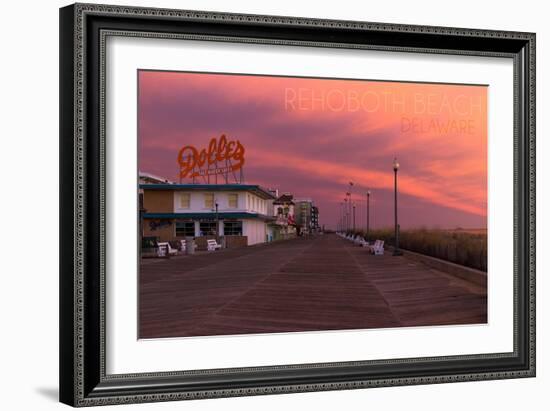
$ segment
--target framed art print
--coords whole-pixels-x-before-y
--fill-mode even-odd
[[[60,9],[61,153],[60,401],[79,406],[527,377],[535,376],[535,34],[526,33],[80,4]]]

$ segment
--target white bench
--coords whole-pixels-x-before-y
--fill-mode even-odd
[[[214,251],[218,249],[221,249],[221,245],[217,243],[215,239],[208,239],[207,242],[207,250],[210,251]]]
[[[165,252],[164,250],[164,254],[160,249],[167,250],[168,250],[169,255],[176,255],[178,254],[178,250],[171,247],[169,243],[167,242],[159,242],[158,245],[159,247],[159,256],[165,256]],[[160,255],[161,254],[162,252],[162,255]]]

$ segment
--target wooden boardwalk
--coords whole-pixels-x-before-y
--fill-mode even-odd
[[[364,248],[358,247],[334,235],[324,235],[306,239],[298,239],[241,249],[231,249],[200,255],[143,261],[140,274],[139,321],[140,338],[151,338],[350,329],[381,328],[389,327],[487,323],[487,305],[486,290],[403,257],[369,255]]]

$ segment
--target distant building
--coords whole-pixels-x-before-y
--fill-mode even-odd
[[[296,223],[301,233],[305,233],[307,234],[315,232],[319,230],[319,212],[318,207],[314,206],[312,199],[306,198],[299,199],[295,199],[295,207],[296,211],[295,216]]]
[[[296,224],[294,215],[295,213],[295,205],[293,199],[293,195],[289,193],[283,193],[282,195],[277,197],[273,202],[273,208],[272,215],[277,219],[270,224],[273,228],[273,240],[291,238],[296,236]],[[278,189],[274,192],[278,195]]]
[[[143,192],[141,212],[143,236],[153,236],[163,241],[206,236],[221,237],[239,237],[239,241],[235,238],[231,240],[235,244],[251,245],[270,241],[268,224],[276,219],[268,211],[274,197],[271,193],[257,185],[235,184],[177,184],[165,183],[140,184],[139,189]]]
[[[311,213],[311,223],[310,228],[311,226],[312,231],[316,232],[320,230],[319,221],[319,210],[317,206],[312,206]]]

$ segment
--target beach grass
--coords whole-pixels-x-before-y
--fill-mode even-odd
[[[441,259],[487,272],[487,229],[434,229],[420,228],[418,229],[400,230],[399,243],[400,248]],[[377,239],[383,240],[390,245],[394,245],[395,235],[393,229],[388,228],[386,229],[380,229],[370,230],[369,236],[369,240],[373,241]],[[365,237],[367,232],[358,230],[355,233]]]

